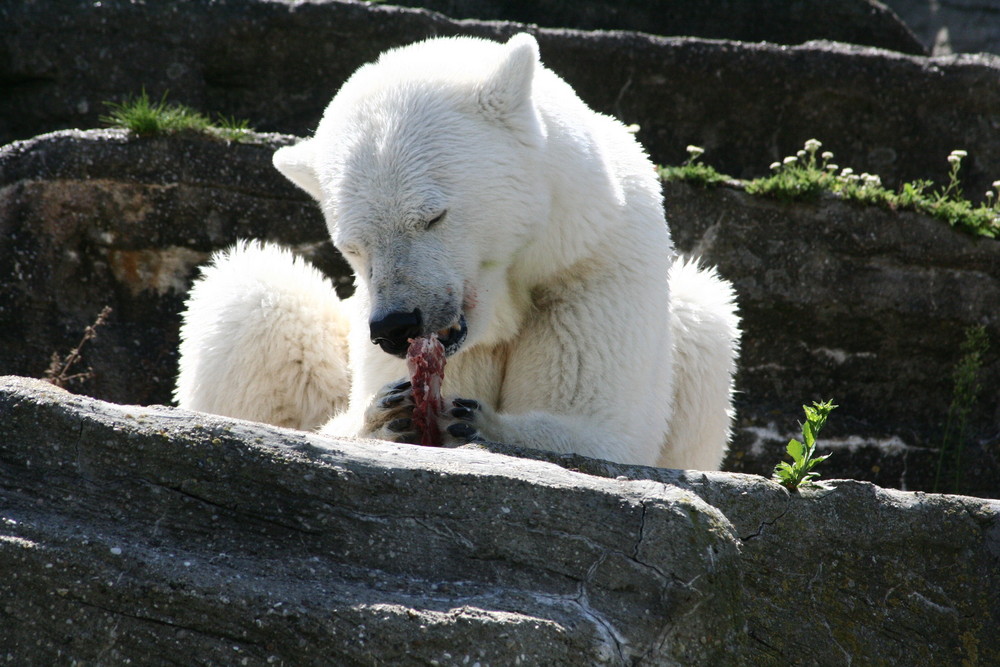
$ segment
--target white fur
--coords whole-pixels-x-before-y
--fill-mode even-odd
[[[389,52],[357,71],[332,100],[313,138],[275,152],[275,166],[320,202],[332,238],[356,271],[356,295],[343,303],[299,262],[269,246],[246,246],[219,257],[193,290],[185,320],[177,398],[181,406],[265,421],[311,426],[324,405],[337,408],[348,385],[340,343],[348,340],[351,376],[349,404],[322,431],[347,436],[387,435],[375,426],[381,409],[372,403],[383,386],[406,376],[405,364],[369,342],[368,319],[383,313],[421,308],[427,333],[450,326],[461,313],[469,324],[466,343],[446,364],[445,395],[476,399],[483,405],[473,423],[482,438],[562,452],[574,452],[621,462],[678,467],[717,468],[725,451],[731,416],[732,377],[739,337],[731,287],[714,273],[677,259],[664,219],[659,181],[643,149],[618,121],[591,111],[564,81],[539,63],[535,39],[522,33],[503,45],[473,38],[433,39]],[[429,229],[425,224],[444,210],[446,217]],[[257,306],[273,299],[284,305],[277,309]],[[341,339],[342,318],[350,321],[349,333]]]
[[[191,290],[181,332],[181,370],[174,396],[179,405],[190,409],[304,429],[316,428],[345,407],[350,377],[347,365],[346,342],[348,321],[329,281],[310,265],[277,246],[257,243],[242,243],[225,252],[217,254]]]
[[[738,353],[739,321],[735,313],[735,295],[730,283],[720,278],[714,269],[701,269],[694,260],[679,257],[671,267],[670,280],[673,317],[671,323],[674,340],[674,365],[676,376],[675,413],[686,418],[673,420],[670,441],[672,446],[663,450],[659,464],[663,467],[677,467],[673,461],[682,460],[687,468],[706,470],[719,469],[725,450],[703,445],[715,441],[723,432],[728,439],[733,412],[730,406],[720,411],[719,397],[731,395]]]

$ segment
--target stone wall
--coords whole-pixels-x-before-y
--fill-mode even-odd
[[[829,463],[843,476],[906,489],[933,489],[940,473],[939,489],[1000,497],[1000,434],[996,433],[1000,418],[1000,315],[1000,245],[996,240],[970,236],[928,216],[845,202],[829,196],[815,203],[786,203],[747,194],[736,187],[705,189],[679,184],[664,186],[670,223],[678,246],[716,265],[735,284],[745,331],[738,380],[739,433],[725,468],[766,474],[791,437],[798,437],[799,404],[833,398],[838,405],[824,434],[825,446],[835,452]],[[955,385],[953,376],[967,328],[983,324],[993,346],[982,359],[980,400],[969,415],[968,440],[958,472],[947,460],[939,470],[940,451]]]
[[[707,189],[669,183],[665,188],[668,217],[678,247],[718,266],[737,288],[745,332],[737,386],[738,424],[726,469],[767,475],[782,455],[789,437],[795,434],[801,403],[833,397],[839,405],[825,434],[825,445],[836,450],[825,474],[866,480],[903,489],[935,489],[941,440],[953,389],[952,375],[966,327],[983,324],[994,343],[981,368],[982,400],[972,414],[962,468],[943,470],[948,485],[939,489],[1000,497],[996,424],[1000,422],[1000,313],[1000,244],[953,230],[936,219],[826,199],[816,204],[790,204],[749,196],[736,186]],[[292,137],[257,135],[233,144],[194,135],[143,139],[110,130],[53,134],[0,149],[0,233],[9,240],[0,251],[0,313],[15,326],[0,327],[0,372],[41,377],[53,351],[68,352],[105,304],[115,310],[83,357],[96,375],[76,390],[119,403],[169,403],[175,375],[179,316],[188,286],[209,254],[242,238],[264,238],[291,245],[333,277],[345,296],[351,289],[350,271],[331,246],[318,207],[270,167],[270,153]]]
[[[752,2],[732,0],[405,0],[396,4],[435,10],[455,19],[503,20],[549,27],[561,27],[585,30],[626,30],[666,36],[688,36],[749,42],[763,41],[780,44],[798,44],[813,40],[824,40],[871,46],[906,53],[926,55],[927,50],[905,24],[885,5],[874,0],[841,0],[835,3],[824,0],[756,0]]]
[[[0,5],[0,84],[0,144],[58,129],[97,127],[106,102],[147,91],[155,99],[169,91],[171,98],[207,112],[247,119],[259,130],[305,135],[314,129],[325,105],[349,74],[385,49],[436,35],[466,34],[501,39],[526,28],[537,35],[544,62],[567,80],[592,107],[641,126],[639,137],[658,163],[679,163],[688,143],[704,146],[708,162],[739,178],[765,174],[770,163],[798,149],[806,139],[817,137],[836,153],[840,164],[881,175],[886,184],[919,178],[946,179],[948,152],[961,147],[970,153],[963,170],[967,188],[977,199],[1000,174],[1000,63],[994,55],[928,58],[866,47],[815,41],[797,46],[614,32],[588,32],[497,22],[458,20],[423,10],[353,2],[290,3],[255,0],[228,3],[191,0],[138,4],[122,0],[42,0]]]

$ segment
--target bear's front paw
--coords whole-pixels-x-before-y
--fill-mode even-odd
[[[445,446],[453,447],[483,439],[482,431],[492,413],[489,408],[475,400],[458,398],[450,401],[438,420]]]
[[[420,443],[420,434],[416,429],[412,418],[414,405],[410,381],[399,381],[385,386],[377,394],[365,413],[365,437],[415,444]]]

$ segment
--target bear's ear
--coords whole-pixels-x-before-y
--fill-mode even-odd
[[[532,81],[539,62],[539,52],[538,45],[534,37],[527,33],[520,33],[512,37],[504,46],[504,54],[479,91],[478,102],[482,111],[487,117],[505,124],[517,126],[517,118],[527,112],[532,116],[531,105]]]
[[[323,198],[315,167],[315,151],[312,139],[307,139],[294,145],[280,148],[273,154],[272,161],[277,170],[319,202]]]

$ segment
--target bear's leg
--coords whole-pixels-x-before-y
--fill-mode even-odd
[[[346,407],[350,380],[347,355],[347,318],[330,282],[315,268],[286,249],[268,243],[244,242],[216,254],[193,286],[182,318],[178,382],[174,394],[179,407],[300,429],[314,429]]]
[[[670,268],[670,283],[675,377],[674,382],[675,398],[668,443],[658,464],[662,467],[677,467],[677,461],[683,461],[685,467],[703,470],[718,470],[727,449],[733,415],[732,401],[733,383],[738,354],[740,333],[734,292],[730,283],[718,276],[714,269],[701,269],[695,261],[679,257]]]

